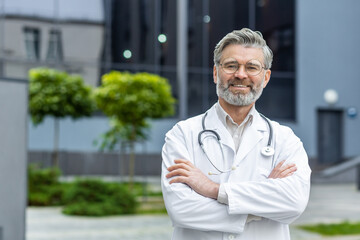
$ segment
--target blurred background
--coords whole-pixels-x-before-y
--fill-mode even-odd
[[[0,181],[12,183],[6,188],[1,188],[0,192],[9,196],[10,205],[23,206],[26,201],[26,167],[28,163],[40,163],[44,166],[51,166],[51,158],[54,148],[54,117],[48,117],[38,126],[33,125],[27,113],[29,70],[38,67],[47,67],[82,76],[85,83],[95,88],[101,85],[101,77],[110,70],[153,73],[167,78],[177,101],[174,116],[152,121],[148,139],[135,143],[136,160],[135,176],[141,176],[147,181],[159,178],[161,159],[160,155],[165,133],[178,121],[204,112],[218,100],[212,78],[213,52],[216,43],[228,32],[245,27],[261,31],[274,54],[271,80],[257,104],[257,109],[268,117],[292,128],[296,135],[300,137],[308,153],[314,173],[314,181],[326,182],[330,179],[315,178],[318,171],[350,162],[360,154],[360,123],[357,112],[360,107],[359,55],[360,29],[357,25],[360,21],[360,1],[354,0],[173,0],[0,0],[0,140]],[[121,147],[112,151],[99,152],[99,146],[93,143],[109,128],[109,119],[100,111],[96,111],[89,117],[78,119],[64,118],[59,121],[60,132],[58,140],[59,154],[59,166],[64,176],[102,176],[115,177],[127,175],[127,162],[118,156]],[[339,170],[332,168],[333,182],[356,182],[356,163]],[[24,208],[12,212],[3,204],[1,215],[16,219],[23,216]],[[10,233],[1,229],[11,228],[8,222],[3,222],[0,217],[0,237]],[[16,229],[25,229],[23,224]],[[22,239],[15,236],[10,239]]]

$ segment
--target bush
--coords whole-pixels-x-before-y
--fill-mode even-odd
[[[62,198],[64,191],[64,186],[58,181],[59,175],[60,177],[61,171],[57,168],[53,168],[41,169],[35,165],[29,165],[28,170],[28,206],[56,206],[62,204]]]
[[[128,188],[117,183],[106,183],[100,180],[90,179],[78,180],[71,184],[64,197],[65,205],[63,213],[71,215],[96,216],[103,216],[135,213],[137,204],[134,195],[130,192]]]

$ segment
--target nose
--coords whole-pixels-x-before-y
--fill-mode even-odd
[[[243,79],[248,77],[248,74],[247,73],[244,65],[239,65],[239,67],[235,73],[235,76],[239,78],[239,79]]]

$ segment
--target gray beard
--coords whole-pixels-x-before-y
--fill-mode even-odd
[[[265,79],[265,75],[260,85],[256,86],[252,85],[251,87],[251,91],[249,93],[245,94],[237,93],[239,94],[233,94],[229,89],[229,84],[225,85],[219,77],[220,76],[217,76],[217,80],[216,89],[217,95],[222,98],[228,103],[232,105],[239,106],[246,106],[250,105],[259,99],[263,91],[263,86],[262,88]]]

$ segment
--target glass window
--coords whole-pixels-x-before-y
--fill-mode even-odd
[[[295,87],[295,0],[258,0],[256,3],[256,29],[262,32],[267,43],[273,52],[274,56],[272,67],[272,76],[270,82],[264,90],[263,94],[257,103],[257,108],[266,115],[271,118],[294,120],[296,116]]]
[[[267,43],[274,53],[274,57],[272,69],[274,71],[295,71],[295,35],[294,28],[295,30],[294,13],[294,1],[284,0],[258,0],[256,7],[256,29],[262,32]]]
[[[40,30],[36,28],[25,27],[24,30],[25,45],[27,57],[30,60],[39,60],[40,58]]]
[[[277,77],[273,75],[271,78],[269,83],[263,91],[262,95],[256,103],[256,107],[258,111],[262,113],[266,116],[270,118],[279,119],[286,119],[291,120],[295,119],[296,110],[294,106],[295,106],[295,97],[296,99],[295,90],[295,85],[293,77]]]
[[[123,0],[121,1],[113,1],[112,38],[112,57],[114,63],[154,64],[160,66],[172,66],[176,65],[176,1],[158,0],[143,0],[137,1]]]
[[[213,53],[215,46],[225,35],[233,30],[248,27],[262,32],[268,44],[274,53],[271,82],[264,91],[263,95],[257,104],[257,108],[270,118],[289,119],[295,119],[295,22],[294,11],[295,0],[188,0],[188,115],[192,116],[203,112],[211,106],[217,100],[216,87],[212,80],[213,62]],[[111,22],[106,24],[111,25],[111,47],[112,69],[134,71],[145,71],[167,76],[173,88],[173,94],[177,97],[178,84],[176,79],[177,41],[177,1],[161,0],[119,0],[117,1],[104,1],[111,5]],[[286,102],[287,106],[279,110],[279,104]]]
[[[58,30],[51,30],[49,33],[49,43],[48,48],[47,55],[46,59],[52,61],[62,61],[63,59],[63,52],[62,47],[61,32]]]

